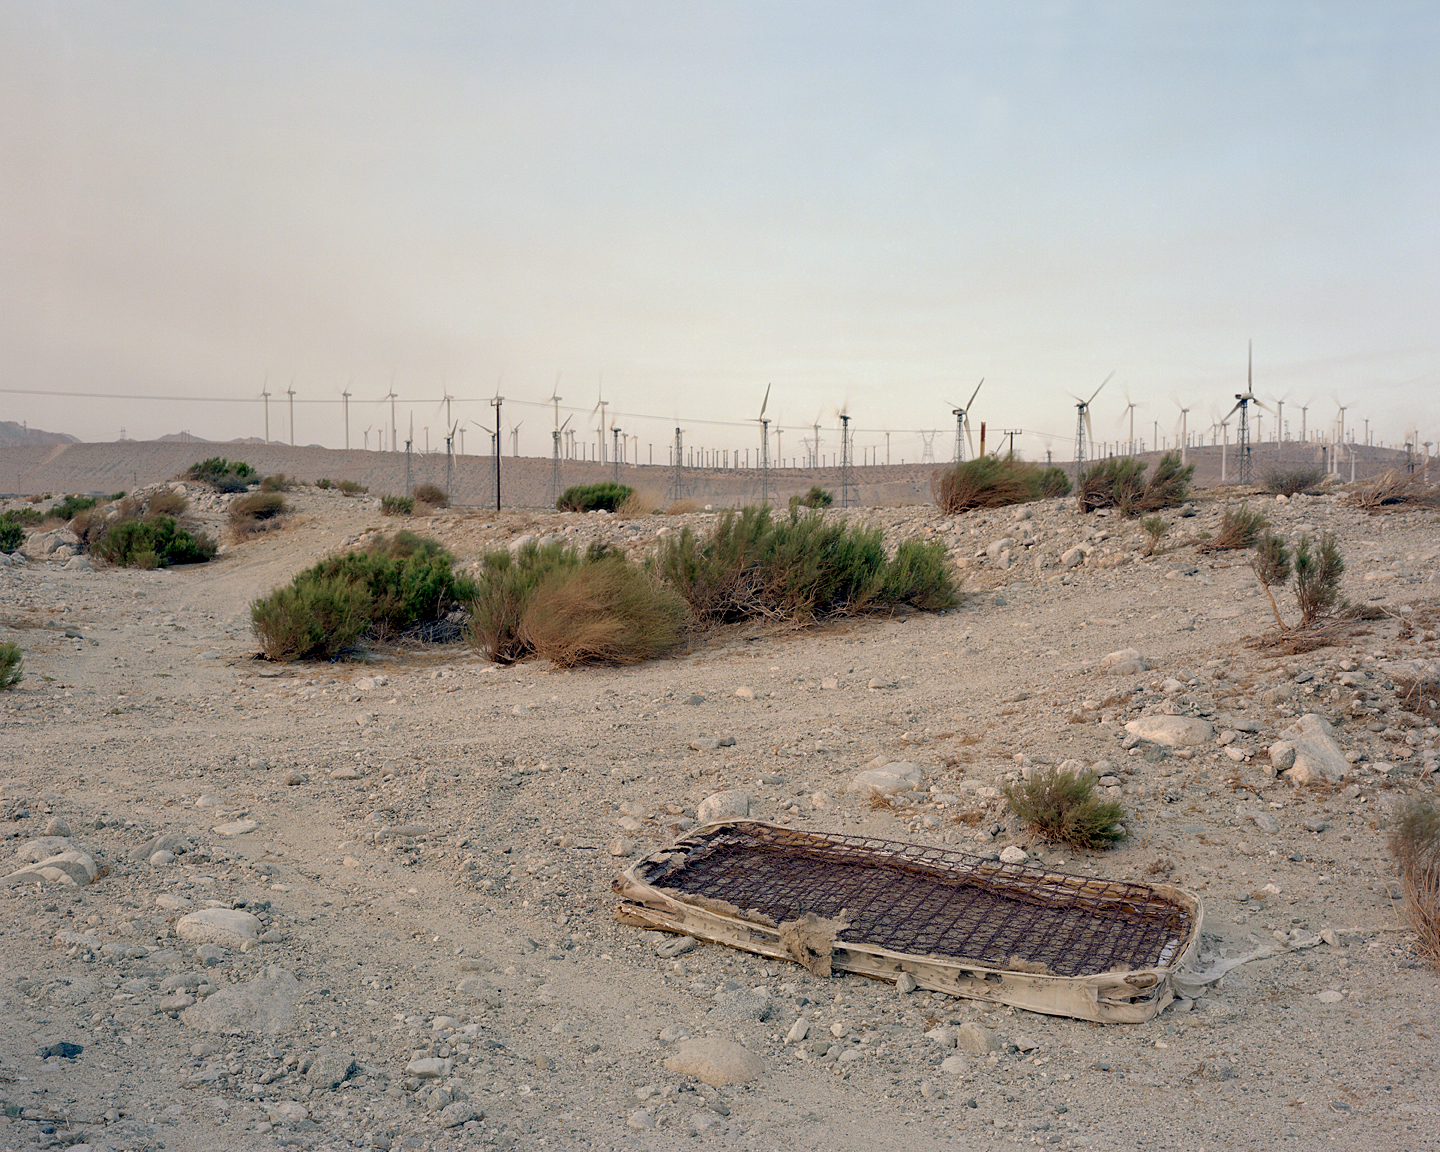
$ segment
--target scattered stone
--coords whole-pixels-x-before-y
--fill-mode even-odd
[[[741,686],[735,689],[734,696],[744,699],[755,699],[755,694],[754,690],[747,686]]]
[[[692,1076],[713,1087],[750,1082],[767,1070],[765,1061],[739,1044],[716,1037],[706,1037],[685,1041],[678,1045],[673,1055],[665,1059],[665,1067],[678,1074]]]
[[[1017,846],[1012,845],[1007,847],[1000,852],[1000,860],[1007,864],[1025,864],[1030,858],[1027,852]]]
[[[261,921],[252,914],[239,910],[216,908],[206,908],[184,915],[176,924],[176,933],[181,939],[197,943],[214,943],[236,948],[243,946],[246,942],[256,940],[263,927]]]
[[[1281,732],[1282,738],[1294,747],[1295,756],[1286,778],[1296,784],[1303,784],[1318,779],[1333,783],[1342,779],[1349,770],[1349,763],[1334,736],[1333,727],[1322,717],[1313,713],[1307,713]]]
[[[1098,668],[1113,675],[1126,675],[1142,673],[1147,670],[1146,660],[1136,648],[1127,648],[1112,652],[1101,658]]]
[[[451,1076],[453,1069],[453,1061],[447,1058],[433,1057],[422,1057],[411,1060],[406,1069],[407,1074],[423,1080],[430,1079],[441,1079]]]
[[[246,819],[223,823],[213,827],[212,831],[218,835],[229,837],[236,837],[248,834],[254,831],[258,826],[257,821]]]
[[[918,987],[918,982],[912,973],[905,972],[896,980],[896,989],[899,994],[908,994],[915,991]]]
[[[355,1060],[352,1052],[337,1052],[327,1048],[321,1048],[315,1055],[304,1077],[308,1083],[323,1089],[333,1089],[346,1080],[355,1068]]]
[[[918,790],[923,778],[923,771],[920,765],[906,761],[895,761],[868,769],[858,774],[847,787],[847,791],[884,795],[893,795],[900,792]]]
[[[76,847],[63,837],[46,837],[23,845],[18,857],[23,861],[29,861],[25,866],[5,877],[0,885],[11,887],[28,884],[45,883],[76,887],[84,887],[95,880],[99,872],[99,866],[90,854]],[[48,851],[61,845],[65,846],[56,851]]]
[[[636,851],[636,843],[631,839],[624,837],[619,837],[609,847],[609,854],[618,858],[628,857]]]
[[[750,816],[752,801],[751,797],[743,791],[732,790],[714,793],[701,801],[696,810],[697,819],[700,824],[745,819]]]
[[[1210,722],[1193,717],[1164,715],[1143,716],[1125,724],[1125,730],[1139,739],[1167,747],[1201,746],[1209,742],[1214,734],[1214,727]]]
[[[688,936],[677,936],[663,941],[656,949],[656,953],[660,958],[672,959],[688,953],[698,946],[698,942],[695,938]]]
[[[994,1032],[977,1023],[968,1022],[959,1026],[956,1031],[956,1046],[962,1051],[970,1055],[979,1056],[998,1051],[1001,1047],[1000,1040]]]
[[[335,769],[329,773],[331,780],[356,780],[361,778],[361,774],[355,767],[346,765]]]
[[[646,1131],[656,1128],[655,1118],[649,1111],[642,1109],[633,1112],[626,1118],[626,1126],[632,1130],[641,1131]]]
[[[1279,824],[1274,816],[1263,812],[1250,812],[1246,814],[1251,822],[1266,833],[1274,833],[1279,831]]]
[[[713,998],[715,1005],[707,1015],[712,1020],[729,1022],[747,1020],[764,1021],[770,1016],[772,1009],[771,997],[764,987],[751,989],[742,988],[719,992]]]
[[[474,1119],[477,1115],[474,1108],[466,1101],[454,1101],[441,1108],[439,1116],[439,1123],[442,1128],[447,1129],[457,1127]]]
[[[944,1059],[940,1066],[942,1072],[954,1076],[960,1076],[966,1073],[969,1067],[969,1062],[964,1055],[955,1054]]]
[[[282,1034],[289,1026],[299,985],[293,974],[282,968],[267,965],[257,977],[243,984],[224,986],[207,998],[182,1012],[181,1019],[189,1026],[201,1031],[235,1034],[252,1032],[268,1035]]]
[[[1326,821],[1318,817],[1312,817],[1305,820],[1303,826],[1308,830],[1315,833],[1319,833],[1323,832],[1327,829],[1328,825]]]
[[[193,845],[185,836],[175,833],[168,833],[152,837],[130,851],[127,858],[135,862],[148,861],[156,852],[167,851],[178,856],[193,850]]]

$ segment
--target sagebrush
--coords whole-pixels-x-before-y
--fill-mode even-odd
[[[1340,580],[1345,568],[1334,533],[1325,532],[1313,545],[1307,533],[1303,534],[1295,550],[1293,561],[1295,592],[1301,615],[1301,626],[1308,628],[1321,618],[1330,614],[1342,604],[1340,593]]]
[[[1319,465],[1309,465],[1286,470],[1278,468],[1269,469],[1264,474],[1261,481],[1261,488],[1265,493],[1290,497],[1318,486],[1323,481],[1324,471]]]
[[[413,497],[416,504],[424,505],[434,508],[443,508],[449,505],[449,495],[440,487],[431,483],[424,483],[415,486],[413,490]]]
[[[108,522],[91,541],[90,550],[93,555],[118,566],[152,568],[207,562],[217,553],[217,543],[205,533],[193,534],[181,527],[173,517],[161,514],[140,519],[123,517]]]
[[[1195,470],[1195,464],[1182,464],[1179,450],[1163,453],[1147,479],[1145,461],[1130,457],[1113,457],[1096,463],[1084,471],[1079,481],[1079,507],[1082,512],[1091,512],[1101,508],[1114,507],[1127,516],[1156,512],[1162,509],[1182,504],[1188,499]]]
[[[0,517],[0,552],[12,554],[23,546],[26,534],[23,526],[18,521],[8,517]]]
[[[1433,968],[1440,972],[1440,808],[1432,798],[1411,797],[1402,805],[1391,828],[1389,847],[1402,890],[1406,919],[1417,938],[1417,949]]]
[[[1010,457],[1002,458],[984,456],[937,470],[931,477],[932,498],[943,513],[954,514],[976,508],[993,508],[1033,501],[1053,493],[1056,485],[1056,477],[1039,465]],[[1064,478],[1068,490],[1068,478]]]
[[[0,690],[7,690],[14,687],[23,678],[23,652],[14,642],[2,642],[0,646]]]
[[[571,567],[553,570],[538,584],[521,617],[518,635],[536,654],[562,667],[590,664],[628,665],[667,655],[679,642],[687,623],[686,605],[674,592],[620,554],[609,554]]]
[[[1047,839],[1079,849],[1107,848],[1124,837],[1125,809],[1119,801],[1102,798],[1096,795],[1097,779],[1090,770],[1068,771],[1055,767],[1037,769],[1029,780],[1005,783],[1001,788],[1009,807],[1024,824]]]
[[[1242,503],[1239,508],[1228,508],[1223,512],[1221,522],[1215,535],[1198,546],[1200,552],[1213,552],[1223,550],[1239,550],[1253,547],[1267,527],[1268,522],[1264,512],[1250,510],[1247,503]]]
[[[571,486],[560,495],[556,503],[556,509],[562,511],[587,512],[601,510],[615,513],[633,493],[633,489],[628,486],[611,482]]]
[[[255,469],[247,463],[240,461],[229,461],[222,457],[213,457],[192,465],[184,474],[183,478],[206,484],[220,492],[230,493],[244,490],[257,482]]]
[[[381,515],[393,516],[400,515],[409,516],[414,514],[415,501],[413,497],[387,494],[381,496]]]

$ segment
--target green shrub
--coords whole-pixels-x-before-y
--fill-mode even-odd
[[[1125,836],[1121,823],[1125,816],[1123,805],[1117,801],[1105,800],[1095,796],[1096,778],[1089,770],[1071,772],[1048,767],[1036,770],[1029,780],[1004,784],[1001,789],[1010,808],[1023,823],[1047,839],[1081,849],[1108,847]]]
[[[183,493],[179,493],[169,489],[160,489],[150,494],[146,501],[146,512],[150,515],[164,514],[178,517],[189,507],[189,500]]]
[[[1161,516],[1155,515],[1147,518],[1141,522],[1141,527],[1148,537],[1144,554],[1150,556],[1154,554],[1164,536],[1169,533],[1169,525]]]
[[[332,483],[328,478],[322,477],[315,482],[315,487],[322,490],[328,490],[332,487]]]
[[[100,501],[99,497],[69,495],[51,508],[49,515],[62,520],[71,521],[78,513],[95,507]]]
[[[381,496],[381,513],[388,516],[401,515],[409,516],[413,515],[415,502],[413,497],[386,494]]]
[[[798,494],[790,496],[789,505],[791,509],[801,506],[812,509],[820,509],[827,508],[833,505],[834,497],[833,493],[825,490],[819,485],[813,485],[803,496]]]
[[[561,511],[587,512],[599,510],[616,512],[634,492],[629,486],[608,482],[596,484],[571,486],[564,491],[557,500],[556,507]]]
[[[1129,457],[1117,457],[1099,461],[1083,472],[1078,485],[1080,510],[1086,512],[1113,506],[1127,516],[1153,512],[1183,503],[1188,498],[1195,469],[1195,464],[1182,465],[1178,450],[1163,454],[1147,481],[1144,475],[1146,468],[1145,461]]]
[[[1296,597],[1301,610],[1301,627],[1309,627],[1319,619],[1333,612],[1340,603],[1339,582],[1345,568],[1335,536],[1326,531],[1313,549],[1308,535],[1302,534],[1295,551],[1293,563]]]
[[[503,550],[484,555],[473,599],[470,604],[471,617],[466,629],[466,640],[496,663],[509,664],[531,654],[532,648],[522,634],[522,619],[537,589],[550,573],[559,570],[572,570],[580,565],[581,557],[574,548],[555,541],[540,547],[532,540],[514,554]]]
[[[24,545],[25,538],[25,531],[22,525],[14,519],[5,516],[0,518],[0,552],[12,554]]]
[[[359,482],[351,480],[342,480],[336,485],[343,495],[348,497],[368,493],[368,487],[360,484]]]
[[[363,586],[343,577],[334,576],[326,578],[296,578],[293,583],[251,603],[252,624],[264,655],[270,660],[286,662],[308,659],[332,659],[353,645],[371,624],[371,604],[369,594]]]
[[[7,690],[14,687],[23,677],[23,652],[14,642],[2,642],[0,646],[0,690]]]
[[[943,552],[914,542],[901,548],[894,561],[887,561],[879,529],[853,528],[841,522],[827,523],[820,514],[793,511],[787,519],[773,520],[768,508],[749,507],[724,513],[703,542],[689,527],[661,542],[655,562],[662,578],[674,588],[703,622],[726,623],[758,616],[804,622],[824,617],[887,609],[906,599],[923,606],[952,604],[957,596]]]
[[[239,461],[231,462],[221,457],[213,457],[193,465],[183,474],[184,478],[208,485],[223,493],[242,491],[254,484],[255,470],[249,464]]]
[[[277,490],[262,491],[238,497],[231,501],[229,508],[229,516],[232,521],[242,517],[247,517],[258,520],[265,520],[280,516],[289,511],[285,499]]]
[[[1035,464],[1011,457],[982,456],[971,460],[957,463],[934,473],[931,479],[932,497],[939,508],[949,515],[977,508],[994,508],[1032,501],[1040,498],[1045,471]]]
[[[1410,797],[1399,807],[1389,838],[1389,847],[1401,885],[1406,919],[1417,937],[1417,950],[1436,971],[1440,971],[1440,806],[1431,798]]]
[[[260,482],[259,488],[262,493],[278,493],[291,491],[295,486],[296,482],[289,478],[282,472],[264,477]]]
[[[437,620],[475,596],[475,584],[454,572],[451,555],[436,542],[403,531],[390,538],[380,538],[367,549],[335,555],[296,575],[290,583],[251,603],[252,620],[266,656],[273,660],[332,658],[353,645],[362,635],[383,636],[422,622]]]
[[[449,498],[447,493],[437,485],[426,483],[415,486],[413,493],[413,497],[416,503],[436,508],[448,507]]]
[[[553,569],[539,582],[522,614],[519,630],[521,640],[538,655],[566,668],[584,664],[634,664],[667,654],[678,644],[686,623],[686,607],[678,596],[620,554],[611,553],[573,566]]]
[[[1247,549],[1255,545],[1267,528],[1267,520],[1263,512],[1248,510],[1248,504],[1243,503],[1238,509],[1227,508],[1222,515],[1221,523],[1215,536],[1198,546],[1201,552]]]
[[[2,514],[0,514],[0,519],[12,521],[26,527],[36,527],[43,523],[48,516],[32,508],[9,509]]]
[[[1318,486],[1323,479],[1324,473],[1319,465],[1311,465],[1288,470],[1273,468],[1266,471],[1262,477],[1261,488],[1266,493],[1284,495],[1289,497]]]
[[[1041,474],[1040,482],[1041,497],[1048,498],[1066,497],[1071,493],[1073,485],[1069,476],[1063,468],[1051,465],[1045,468]]]
[[[1275,585],[1282,586],[1289,580],[1291,572],[1291,559],[1289,551],[1280,537],[1265,529],[1256,541],[1255,552],[1251,559],[1251,567],[1268,596],[1278,625],[1283,630],[1286,626],[1279,612],[1272,589]]]
[[[92,553],[117,566],[162,567],[178,564],[200,563],[208,561],[216,552],[216,543],[207,534],[194,535],[179,527],[172,516],[159,515],[142,519],[119,519],[110,523],[91,543]]]

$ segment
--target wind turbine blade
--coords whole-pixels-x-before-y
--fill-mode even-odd
[[[965,407],[967,412],[977,396],[981,386],[983,386],[984,378],[982,378],[980,382]]]
[[[1098,394],[1113,377],[1115,375],[1115,371],[1113,370],[1102,382],[1092,395],[1089,401],[1085,401],[1087,405],[1093,401]]]
[[[573,414],[568,416],[564,422],[560,426],[558,430],[563,432],[566,428],[573,418]]]
[[[1225,415],[1224,419],[1228,420],[1228,418],[1241,408],[1242,404],[1241,402],[1237,402]]]
[[[1091,422],[1091,417],[1088,405],[1084,411],[1084,417],[1087,439],[1093,450],[1093,430]]]
[[[969,444],[969,448],[972,459],[976,456],[972,429],[970,421],[967,419],[965,423],[966,436]]]
[[[1247,341],[1247,393],[1253,392],[1253,339]]]
[[[763,418],[768,404],[768,399],[771,389],[771,385],[767,383],[767,387],[760,412],[760,418]]]

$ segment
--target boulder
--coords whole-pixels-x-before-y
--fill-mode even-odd
[[[749,818],[752,801],[750,796],[742,791],[730,790],[715,793],[705,798],[697,807],[697,821],[702,824]]]
[[[1155,715],[1141,717],[1125,724],[1127,732],[1149,742],[1170,747],[1201,746],[1209,742],[1214,736],[1214,727],[1210,722],[1192,717],[1173,715]]]
[[[1349,770],[1350,765],[1334,736],[1333,728],[1323,717],[1309,712],[1280,733],[1281,739],[1294,747],[1294,760],[1285,777],[1297,785],[1318,779],[1333,783],[1342,779]]]
[[[895,761],[859,773],[847,787],[847,791],[871,794],[889,795],[919,789],[923,776],[921,765],[905,761]]]
[[[665,1060],[665,1065],[670,1071],[694,1077],[714,1087],[748,1082],[763,1074],[767,1067],[763,1059],[737,1043],[716,1037],[706,1037],[684,1041],[677,1045],[672,1056]]]

